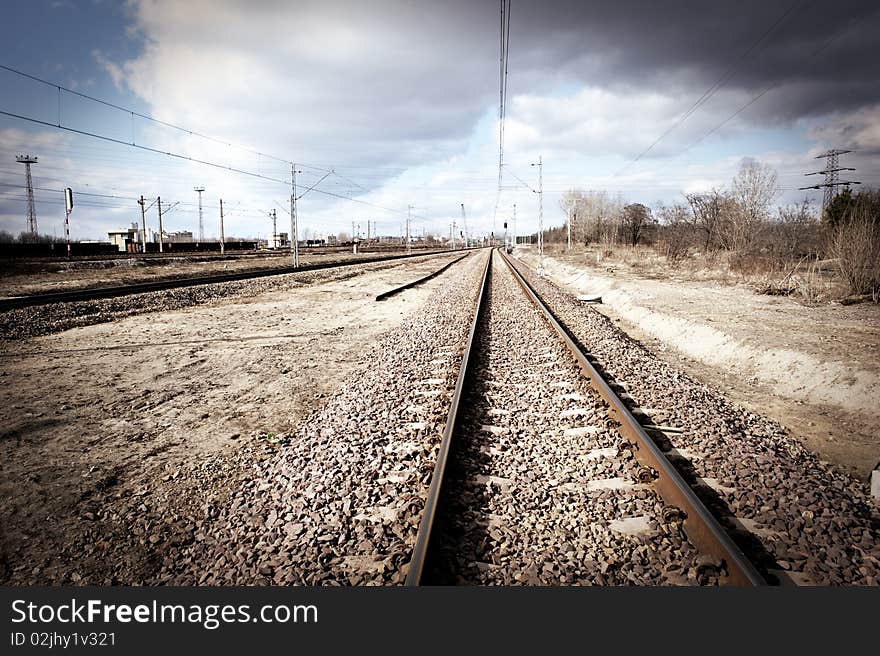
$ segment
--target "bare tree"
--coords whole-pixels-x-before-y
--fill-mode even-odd
[[[791,260],[806,254],[805,251],[810,251],[815,249],[820,226],[820,222],[809,201],[805,200],[800,204],[792,204],[778,208],[777,218],[771,227],[772,245],[782,260]]]
[[[691,212],[688,206],[679,202],[670,206],[659,205],[656,212],[660,225],[660,234],[657,244],[658,252],[663,255],[671,262],[677,262],[685,258],[691,245],[693,233],[693,221]]]
[[[710,192],[686,194],[685,197],[691,208],[691,218],[695,230],[702,233],[703,239],[703,248],[707,251],[716,245],[717,234],[725,215],[730,210],[730,200],[723,190],[714,189]]]
[[[772,206],[780,192],[777,175],[773,168],[751,159],[744,160],[737,175],[733,180],[730,197],[736,204],[724,214],[719,233],[725,247],[730,251],[741,253],[749,251],[759,238],[770,216]]]
[[[584,241],[585,246],[588,242],[583,239],[582,230],[579,222],[585,219],[587,214],[586,210],[584,192],[579,189],[573,188],[565,192],[559,202],[560,208],[565,214],[567,221],[571,223],[571,229],[572,239],[576,241]]]
[[[638,244],[647,225],[651,220],[651,214],[649,208],[640,203],[633,203],[624,206],[620,212],[622,233],[627,242],[634,247]]]

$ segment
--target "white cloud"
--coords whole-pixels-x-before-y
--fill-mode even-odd
[[[102,69],[108,73],[117,89],[121,90],[125,79],[125,74],[120,66],[106,58],[100,50],[94,48],[92,55],[95,61]]]
[[[821,142],[824,147],[842,148],[855,150],[863,154],[880,154],[880,105],[875,105],[843,114],[832,115],[827,123],[817,126],[810,130],[810,136]]]

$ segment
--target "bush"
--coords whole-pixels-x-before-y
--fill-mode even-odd
[[[838,272],[848,288],[848,292],[854,295],[871,294],[876,303],[880,294],[880,219],[870,204],[862,203],[853,207],[838,224],[832,234],[830,251],[837,262]]]

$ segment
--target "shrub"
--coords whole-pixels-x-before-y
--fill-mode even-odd
[[[880,294],[880,219],[876,212],[876,208],[869,203],[860,203],[852,207],[840,221],[832,233],[830,250],[837,263],[838,271],[850,294],[871,294],[876,303]]]

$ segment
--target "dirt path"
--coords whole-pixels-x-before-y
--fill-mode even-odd
[[[134,316],[111,323],[83,327],[48,336],[6,343],[0,361],[0,492],[3,502],[0,512],[0,582],[18,584],[143,582],[156,573],[168,548],[191,538],[196,516],[214,513],[257,460],[272,457],[273,451],[347,374],[356,358],[377,336],[399,324],[405,315],[418,309],[443,276],[456,275],[455,266],[434,280],[377,304],[375,294],[441,267],[445,260],[437,259],[400,264],[354,277],[168,312]]]
[[[721,286],[713,283],[657,280],[622,270],[610,271],[565,257],[545,259],[545,269],[552,280],[575,294],[601,294],[603,303],[592,307],[619,322],[624,330],[670,362],[719,389],[741,405],[779,421],[822,458],[865,479],[880,458],[880,442],[875,435],[880,416],[880,308],[872,304],[804,306],[789,298],[757,295],[745,286]],[[534,266],[535,255],[521,249],[521,259]]]

